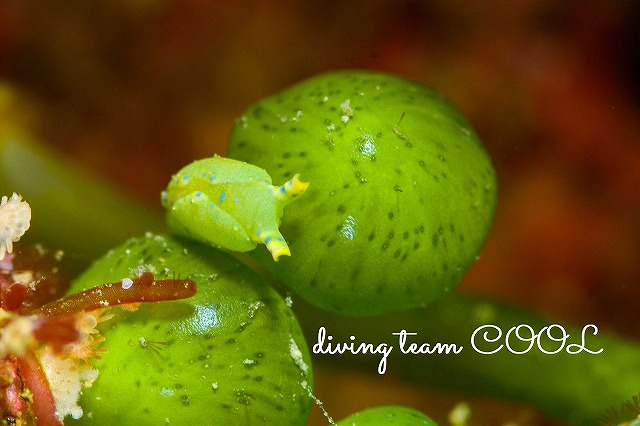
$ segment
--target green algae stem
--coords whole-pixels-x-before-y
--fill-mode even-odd
[[[582,325],[578,327],[555,323],[563,327],[570,336],[557,354],[543,353],[536,344],[526,353],[514,354],[505,347],[493,354],[480,354],[471,345],[471,336],[480,327],[490,324],[502,329],[503,338],[495,343],[483,342],[482,334],[487,328],[481,329],[476,333],[475,344],[479,351],[490,352],[505,344],[504,335],[513,327],[527,323],[536,333],[555,322],[514,307],[470,295],[450,294],[424,308],[373,317],[357,318],[323,312],[296,300],[294,306],[310,347],[317,343],[318,327],[325,327],[327,334],[334,336],[333,342],[349,342],[349,336],[356,336],[356,342],[385,343],[395,346],[387,360],[387,373],[408,381],[477,396],[488,396],[530,404],[555,417],[576,424],[596,424],[609,407],[618,407],[640,391],[640,345],[599,333],[593,336],[593,328],[587,327],[584,340],[586,349],[597,353],[581,352],[577,354],[567,354],[567,345],[582,343]],[[380,355],[340,355],[314,355],[314,362],[339,364],[375,374]],[[417,333],[407,337],[406,350],[410,343],[429,343],[432,349],[437,342],[462,346],[460,353],[404,354],[400,351],[397,333],[404,329],[409,333]],[[543,339],[540,346],[548,352],[554,352],[561,347],[561,343]],[[525,352],[530,343],[512,344],[513,352]],[[554,327],[552,336],[561,337],[560,328]],[[489,331],[488,338],[493,340],[497,335],[494,329]],[[521,336],[527,337],[527,331],[521,327]],[[577,351],[577,346],[570,346],[570,350]],[[512,336],[510,342],[518,340]]]

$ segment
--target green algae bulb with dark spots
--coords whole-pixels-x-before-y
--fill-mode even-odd
[[[304,425],[310,408],[309,390],[313,383],[308,350],[297,321],[288,305],[273,289],[246,267],[226,254],[199,244],[164,236],[148,235],[127,242],[99,260],[73,284],[72,293],[104,282],[118,282],[143,270],[153,272],[157,278],[175,277],[194,279],[198,286],[196,296],[178,301],[142,304],[135,312],[126,312],[117,307],[110,308],[114,317],[98,325],[105,340],[99,347],[107,349],[100,360],[91,360],[100,373],[92,387],[86,388],[80,402],[85,415],[78,421],[88,424],[159,425],[255,424]]]
[[[300,172],[310,184],[308,192],[286,211],[280,227],[296,255],[275,264],[265,253],[251,252],[261,264],[308,301],[327,309],[349,314],[375,314],[419,306],[436,298],[456,285],[477,257],[491,226],[496,202],[496,177],[491,161],[473,129],[460,113],[442,97],[421,85],[400,78],[373,72],[348,71],[325,74],[300,83],[249,108],[238,120],[231,137],[228,156],[263,167],[275,180],[289,179]]]
[[[366,409],[351,415],[338,422],[335,426],[382,426],[386,425],[409,426],[437,426],[437,423],[423,413],[411,408],[400,406],[380,406]]]

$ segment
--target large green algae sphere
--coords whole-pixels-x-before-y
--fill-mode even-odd
[[[437,426],[437,423],[421,412],[411,408],[402,406],[379,406],[366,409],[348,416],[337,423],[336,426],[383,426],[387,425],[406,426]]]
[[[455,286],[475,260],[491,227],[496,201],[496,178],[491,161],[473,129],[460,113],[442,97],[421,85],[399,78],[374,72],[347,71],[325,74],[303,82],[258,103],[243,113],[233,130],[228,156],[263,167],[276,181],[291,178],[296,172],[310,185],[306,193],[286,209],[280,230],[291,246],[292,257],[274,263],[263,249],[252,252],[260,263],[307,300],[326,309],[353,314],[378,314],[422,305]]]
[[[105,282],[118,282],[125,277],[136,277],[138,266],[155,273],[157,279],[176,276],[194,279],[198,287],[196,295],[184,300],[142,304],[136,312],[125,312],[116,307],[112,308],[113,318],[99,325],[105,340],[101,347],[108,350],[100,360],[91,360],[100,373],[92,387],[86,388],[80,402],[85,414],[79,421],[88,424],[154,425],[260,424],[304,425],[310,408],[309,388],[313,383],[308,350],[294,314],[281,297],[251,271],[231,257],[214,249],[165,236],[149,235],[143,238],[134,239],[115,249],[98,261],[74,283],[71,293]]]

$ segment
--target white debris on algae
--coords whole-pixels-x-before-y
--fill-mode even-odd
[[[121,282],[122,286],[122,289],[126,290],[130,289],[133,285],[133,280],[132,280],[129,278],[123,278]]]
[[[290,354],[295,363],[301,371],[304,377],[306,377],[309,370],[309,366],[304,362],[302,353],[298,347],[292,335],[290,338]],[[311,387],[305,379],[300,382],[301,387],[306,391],[308,395],[316,404],[320,409],[327,420],[329,424],[336,424],[324,407],[323,402],[314,395]]]
[[[343,114],[341,118],[341,121],[346,124],[353,115],[353,110],[350,105],[350,99],[346,99],[340,106],[342,110]]]
[[[309,366],[304,362],[302,353],[298,347],[293,337],[290,337],[290,353],[292,358],[303,374],[306,376],[308,374]]]

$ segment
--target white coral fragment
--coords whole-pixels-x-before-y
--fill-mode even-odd
[[[4,258],[5,254],[13,252],[13,243],[19,240],[29,227],[31,218],[31,209],[28,203],[22,200],[22,197],[14,193],[11,197],[3,196],[0,202],[0,259]]]
[[[60,357],[53,353],[50,348],[46,347],[39,351],[39,358],[48,380],[54,397],[57,417],[61,422],[66,416],[70,416],[78,420],[83,414],[83,410],[78,404],[83,387],[90,387],[97,378],[99,372],[85,364],[78,363],[77,359]]]

